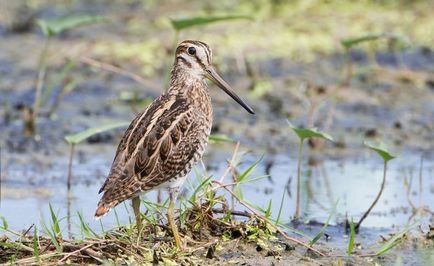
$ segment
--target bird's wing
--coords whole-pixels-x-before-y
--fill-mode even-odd
[[[185,97],[177,95],[170,95],[166,94],[155,100],[147,110],[137,116],[135,120],[131,123],[119,145],[109,176],[100,191],[106,194],[123,194],[117,199],[130,197],[139,191],[146,191],[163,183],[181,174],[185,168],[186,164],[190,162],[199,146],[201,145],[191,132],[192,126],[198,122],[194,120],[194,110]]]

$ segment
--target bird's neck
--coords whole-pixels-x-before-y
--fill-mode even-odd
[[[185,96],[190,102],[192,104],[198,108],[206,117],[212,117],[211,100],[209,93],[208,88],[203,78],[197,75],[192,74],[187,70],[181,67],[178,67],[175,65],[172,71],[171,76],[171,80],[169,90],[168,92],[172,94],[177,94]]]

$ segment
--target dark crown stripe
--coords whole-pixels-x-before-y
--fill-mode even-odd
[[[208,64],[212,63],[210,61],[210,56],[211,52],[209,46],[206,44],[202,42],[198,41],[197,42],[198,44],[204,48],[206,56],[207,56],[207,60]]]

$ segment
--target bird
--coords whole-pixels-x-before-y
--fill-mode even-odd
[[[210,93],[205,79],[212,81],[251,114],[255,114],[253,109],[241,99],[216,71],[212,64],[212,51],[208,45],[201,41],[185,40],[178,45],[175,52],[175,58],[171,73],[170,84],[167,92],[158,97],[142,112],[137,115],[126,130],[119,144],[109,173],[99,192],[103,194],[96,208],[95,217],[100,218],[121,202],[131,199],[136,221],[136,226],[140,233],[142,226],[142,220],[140,212],[140,195],[153,190],[163,188],[168,190],[169,196],[169,204],[167,212],[167,219],[177,248],[181,248],[182,244],[174,218],[174,207],[178,195],[187,175],[195,164],[200,161],[207,145],[212,126],[213,114]]]

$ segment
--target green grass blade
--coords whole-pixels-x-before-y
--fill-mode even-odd
[[[121,225],[118,214],[115,208],[113,208],[114,213],[117,227],[120,227]]]
[[[52,222],[52,226],[53,232],[56,237],[62,237],[61,231],[58,218],[57,218],[56,214],[55,214],[51,204],[49,204],[50,215],[51,217]]]
[[[67,143],[72,144],[77,144],[90,137],[96,134],[104,132],[113,129],[117,128],[126,127],[131,123],[127,122],[123,121],[124,122],[114,122],[107,124],[95,127],[89,128],[81,132],[74,134],[65,136],[64,138]]]
[[[3,224],[2,227],[3,230],[8,230],[9,226],[7,220],[6,221],[5,217],[1,216],[0,218],[1,218]]]
[[[285,189],[283,189],[282,196],[279,208],[278,215],[276,219],[275,225],[278,225],[280,220],[281,215],[283,207],[284,199],[286,193]]]
[[[92,230],[85,222],[81,213],[79,212],[77,212],[77,214],[79,218],[82,234],[83,232],[84,234],[87,238],[98,237],[98,236],[95,231]]]
[[[258,165],[259,163],[263,158],[263,156],[260,156],[262,157],[255,162],[242,173],[237,179],[237,183],[243,182],[244,179],[249,176]]]
[[[405,226],[401,231],[396,234],[382,245],[378,251],[376,253],[377,256],[381,256],[382,255],[393,248],[400,243],[403,238],[407,232],[408,232],[414,228],[419,225],[419,222],[415,222],[415,223]]]
[[[268,219],[269,218],[271,214],[272,200],[273,199],[270,199],[268,205],[267,210],[265,212],[265,217]]]
[[[232,143],[236,141],[231,138],[225,135],[210,135],[209,138],[208,138],[211,143],[215,143],[228,142]]]
[[[10,229],[9,230],[9,226],[7,221],[2,215],[1,217],[3,225],[0,225],[0,229],[6,232],[15,235],[13,236],[21,237],[22,235],[22,233],[17,232]]]
[[[192,194],[190,198],[190,202],[195,203],[196,201],[196,197],[199,192],[206,186],[211,182],[212,178],[213,177],[208,177],[199,184],[196,188]]]
[[[226,214],[222,219],[223,221],[228,222],[229,222],[232,215],[232,211],[230,210],[229,209],[226,213]]]
[[[106,233],[104,226],[101,219],[99,219],[100,226],[102,234],[105,235]]]
[[[347,255],[350,256],[351,256],[354,247],[355,235],[355,228],[353,219],[352,217],[350,224],[350,237],[348,246],[347,251]]]
[[[336,202],[333,207],[333,208],[330,213],[324,225],[321,229],[319,233],[309,242],[309,245],[312,246],[324,235],[326,230],[333,215],[335,214],[338,202],[337,200]]]
[[[386,39],[395,40],[399,42],[401,46],[406,47],[410,45],[411,44],[410,40],[407,36],[403,35],[387,33],[382,33],[378,34],[368,34],[366,35],[353,38],[348,38],[341,40],[341,45],[347,49],[349,49],[356,45],[366,42],[375,41],[381,39]]]
[[[44,219],[42,217],[41,222],[41,224],[45,233],[45,234],[49,236],[52,243],[55,247],[57,252],[62,252],[62,249],[58,242],[57,238],[53,230],[49,228],[48,227]]]
[[[248,16],[238,15],[232,15],[228,16],[213,16],[201,17],[174,19],[170,19],[171,23],[172,26],[174,30],[179,31],[188,28],[198,26],[204,26],[211,23],[227,21],[231,20],[246,19],[251,20],[252,18]]]
[[[40,257],[39,254],[39,239],[37,227],[35,226],[34,230],[33,241],[33,255],[36,259],[37,264],[40,265],[41,263]]]
[[[239,185],[236,185],[234,191],[236,195],[239,199],[243,200],[244,198],[242,191]]]
[[[267,178],[271,175],[260,175],[262,176],[258,176],[253,178],[248,178],[240,182],[236,182],[239,184],[244,184],[251,183],[256,181],[261,180],[265,178]]]

